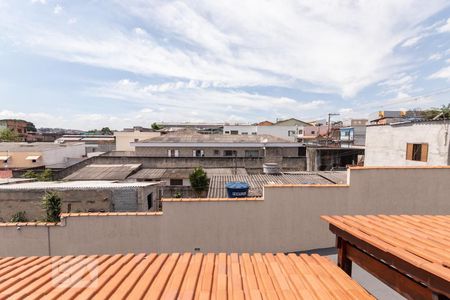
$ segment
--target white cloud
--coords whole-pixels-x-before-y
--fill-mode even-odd
[[[402,45],[402,47],[410,47],[415,45],[424,37],[420,35],[418,36],[417,36],[407,39]]]
[[[429,76],[429,79],[445,79],[450,80],[450,65],[449,67],[445,67],[436,72]]]
[[[450,18],[448,18],[445,24],[441,26],[437,29],[439,33],[440,32],[442,33],[446,32],[450,32]]]
[[[442,59],[443,55],[442,53],[435,53],[431,55],[430,55],[428,59],[429,60],[436,61]]]
[[[63,8],[61,5],[58,4],[54,7],[53,12],[55,14],[60,14],[62,12]]]
[[[409,0],[365,2],[289,1],[276,2],[247,0],[213,1],[163,1],[131,0],[124,3],[118,0],[114,3],[121,6],[120,13],[139,21],[143,27],[135,28],[134,35],[113,23],[98,23],[95,31],[87,21],[82,27],[69,29],[48,24],[42,19],[26,21],[30,26],[18,26],[22,20],[6,16],[10,20],[1,29],[15,40],[20,40],[22,46],[36,53],[67,61],[131,72],[147,76],[159,76],[176,78],[183,82],[197,81],[206,86],[240,87],[247,86],[275,86],[296,88],[303,82],[312,87],[348,97],[354,96],[365,87],[385,79],[412,65],[408,58],[395,54],[395,48],[409,38],[420,35],[419,24],[447,5],[445,0],[425,1]],[[110,9],[118,9],[113,4]]]
[[[33,3],[47,4],[47,0],[31,0],[31,3],[35,4]]]

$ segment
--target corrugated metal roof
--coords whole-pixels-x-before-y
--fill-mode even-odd
[[[13,190],[68,190],[77,189],[81,190],[86,189],[118,189],[133,188],[144,187],[159,184],[158,182],[125,182],[103,181],[70,181],[68,182],[31,182],[8,184],[0,185],[0,191]]]
[[[247,175],[247,172],[245,168],[208,168],[206,169],[203,170],[207,173],[208,178],[209,177],[215,176],[230,175]]]
[[[209,187],[208,198],[227,198],[227,192],[224,184],[235,181],[247,182],[250,186],[249,193],[249,197],[262,196],[263,192],[263,186],[271,184],[328,184],[333,183],[328,180],[314,173],[304,172],[305,173],[292,174],[270,175],[263,174],[251,175],[215,176],[211,177]]]
[[[163,176],[167,169],[141,169],[136,173],[130,176],[129,179],[136,179],[140,180],[149,179],[159,179],[163,178]]]
[[[141,164],[125,164],[109,165],[95,164],[91,164],[80,169],[63,179],[66,180],[122,180],[126,179],[129,175],[141,167]]]
[[[293,299],[312,299],[316,298],[331,299],[341,298],[352,299],[376,299],[327,258],[318,255],[272,254],[189,254],[153,254],[143,254],[41,257],[8,257],[0,259],[0,298],[65,299],[277,299],[289,297]]]

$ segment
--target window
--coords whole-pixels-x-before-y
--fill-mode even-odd
[[[311,134],[314,135],[315,133],[315,131],[311,131]]]
[[[248,132],[243,132],[240,134],[244,135],[248,135]]]
[[[299,147],[298,150],[298,156],[301,157],[306,157],[306,147]]]
[[[149,195],[148,193],[147,200],[148,210],[152,209],[153,205],[153,195],[151,192]]]
[[[219,155],[220,153],[220,151],[218,150],[214,150],[214,155]]]
[[[193,150],[193,157],[204,157],[204,150]]]
[[[424,143],[420,144],[407,143],[406,154],[406,158],[407,160],[418,161],[427,162],[428,156],[428,144]]]
[[[183,184],[183,179],[170,179],[170,185],[173,186],[182,186]]]
[[[288,132],[288,136],[295,136],[296,132],[295,130],[289,130]]]
[[[232,156],[236,156],[237,154],[238,153],[234,150],[224,150],[224,152],[223,156],[228,156],[228,157]]]
[[[230,133],[232,135],[237,135],[240,133],[236,130],[231,130]]]
[[[252,132],[252,135],[257,135],[257,132]]]
[[[230,131],[224,131],[225,134],[230,134]]]
[[[32,163],[36,163],[37,161],[38,160],[34,159],[33,158]]]
[[[135,143],[139,141],[139,139],[134,139],[134,141]]]
[[[303,134],[303,130],[300,129],[299,132],[299,134]]]
[[[177,149],[169,149],[168,152],[168,157],[179,157],[179,150]]]
[[[245,157],[259,157],[259,150],[245,150]]]

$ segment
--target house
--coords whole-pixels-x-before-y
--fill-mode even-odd
[[[339,128],[340,133],[339,138],[340,143],[342,148],[349,148],[357,146],[361,147],[365,145],[366,128],[368,121],[367,119],[353,119],[348,122],[344,123],[344,127]]]
[[[62,212],[106,212],[129,211],[155,211],[159,210],[160,189],[160,182],[132,182],[98,181],[43,182],[36,181],[32,182],[17,182],[0,185],[0,219],[9,220],[12,215],[20,211],[24,211],[28,219],[33,220],[42,218],[45,214],[41,204],[43,196],[49,191],[54,191],[61,197],[62,201],[61,208]]]
[[[366,136],[365,166],[446,166],[450,164],[449,159],[449,134],[450,120],[437,120],[435,121],[409,121],[395,124],[377,125],[368,125]]]
[[[24,120],[16,119],[2,119],[4,120],[0,120],[0,130],[3,129],[8,129],[17,134],[20,140],[23,141],[27,140],[28,133],[30,132],[34,133],[36,130],[33,124]]]
[[[69,135],[64,135],[60,138],[54,142],[61,144],[79,143],[81,142],[85,144],[85,153],[88,157],[98,155],[107,152],[116,150],[115,136],[111,135],[103,135],[81,134],[71,134]]]
[[[139,141],[162,135],[160,134],[161,133],[149,128],[145,128],[138,126],[136,126],[132,128],[126,128],[122,131],[118,131],[114,132],[115,142],[116,144],[115,151],[133,151],[136,149],[130,145],[130,143]]]
[[[62,164],[73,158],[82,158],[85,154],[85,147],[83,143],[60,144],[50,143],[17,143],[5,142],[0,144],[0,167],[11,169],[18,169],[35,168],[51,166],[57,164]]]
[[[135,147],[136,156],[159,157],[206,157],[227,158],[248,157],[252,158],[267,157],[298,157],[303,148],[300,144],[286,140],[281,138],[268,135],[210,135],[200,134],[191,130],[183,130],[130,144]]]
[[[293,118],[289,118],[291,119],[281,120],[277,120],[277,122],[273,125],[278,126],[309,126],[312,124]]]

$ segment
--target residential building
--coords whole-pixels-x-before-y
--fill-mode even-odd
[[[341,147],[345,148],[358,147],[363,147],[365,144],[366,133],[366,129],[368,121],[367,119],[353,119],[344,123],[344,127],[339,128],[340,135],[339,139]]]
[[[276,120],[278,121],[273,125],[278,126],[310,126],[311,124],[307,122],[293,118],[289,118],[291,119],[280,120]]]
[[[296,143],[298,135],[302,133],[304,127],[296,125],[288,126],[264,125],[225,125],[223,131],[225,135],[270,135],[276,137],[285,139]]]
[[[133,151],[136,149],[130,145],[132,142],[136,142],[147,139],[162,135],[161,133],[149,128],[145,128],[136,126],[132,128],[126,128],[122,131],[118,131],[114,132],[116,146],[114,151]]]
[[[51,191],[57,192],[62,200],[62,212],[106,212],[129,211],[155,211],[159,210],[160,189],[160,182],[127,182],[105,181],[80,181],[58,182],[24,182],[5,184],[0,184],[0,219],[6,221],[10,219],[12,215],[20,211],[24,211],[28,219],[33,220],[39,220],[46,214],[42,207],[42,199],[46,192]]]
[[[21,136],[26,134],[30,123],[24,120],[14,119],[2,119],[4,120],[0,120],[0,128],[4,128],[3,129],[7,128]]]
[[[226,158],[249,157],[259,158],[276,157],[280,158],[285,157],[298,157],[304,150],[301,144],[276,137],[268,135],[210,135],[200,134],[191,130],[184,130],[133,143],[135,150],[137,156],[158,157],[221,157]]]
[[[116,148],[115,135],[102,135],[82,134],[78,134],[72,135],[64,135],[60,138],[54,142],[61,144],[79,143],[81,142],[85,144],[85,153],[88,157],[102,154],[107,152],[114,151]]]
[[[73,158],[82,158],[85,154],[85,147],[83,143],[60,144],[50,143],[15,143],[0,143],[0,167],[8,169],[20,169],[44,167],[64,163]]]
[[[400,123],[383,125],[370,125],[367,127],[365,153],[365,166],[447,166],[450,164],[449,159],[449,134],[450,120],[437,120],[435,121],[409,121]]]

